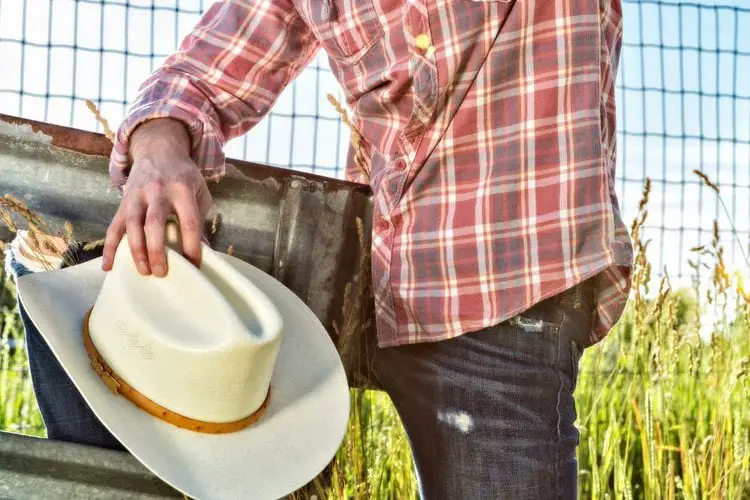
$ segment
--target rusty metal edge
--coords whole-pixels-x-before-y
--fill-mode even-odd
[[[52,145],[61,148],[88,155],[108,157],[112,149],[112,143],[104,134],[45,122],[38,121],[0,113],[0,122],[16,125],[29,125],[34,133],[40,132],[52,138]],[[264,164],[231,158],[227,158],[226,162],[244,174],[253,171],[251,178],[266,174],[277,177],[281,173],[298,175],[307,179],[324,182],[334,187],[344,187],[369,191],[369,186],[337,178]]]

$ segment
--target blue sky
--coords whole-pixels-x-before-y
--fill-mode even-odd
[[[741,187],[724,186],[723,196],[738,230],[747,231],[750,220],[750,50],[750,6],[747,2],[723,0],[719,2],[702,1],[699,5],[685,2],[681,5],[653,2],[625,2],[624,7],[624,45],[618,83],[619,176],[618,193],[624,206],[627,220],[632,220],[644,175],[650,176],[653,181],[649,220],[652,225],[666,227],[664,231],[652,231],[647,235],[655,239],[651,253],[653,260],[668,265],[669,274],[690,272],[686,262],[689,247],[709,242],[711,224],[716,217],[721,228],[729,229],[729,223],[712,192],[696,184],[682,185],[682,181],[694,182],[693,168],[699,168],[721,184],[733,184]],[[740,254],[727,233],[722,240],[737,267],[741,264]],[[680,235],[680,227],[690,228]]]
[[[746,0],[704,0],[697,3],[649,0],[624,2],[624,46],[618,82],[618,191],[628,225],[633,220],[645,174],[654,180],[651,200],[648,237],[654,238],[649,256],[658,267],[666,263],[671,276],[682,272],[687,279],[687,248],[709,242],[712,220],[718,218],[722,228],[729,227],[712,192],[700,186],[691,171],[698,167],[722,184],[725,200],[738,230],[750,230],[750,3]],[[122,0],[95,1],[91,0],[11,0],[0,3],[0,59],[3,69],[0,90],[0,112],[87,129],[99,129],[83,101],[65,97],[74,94],[80,98],[105,99],[100,108],[113,126],[120,121],[140,82],[172,51],[210,1],[179,0],[179,14],[174,14],[175,0],[131,0],[129,10]],[[227,145],[227,155],[309,171],[314,163],[316,172],[337,176],[343,164],[349,137],[324,95],[329,92],[339,96],[338,86],[321,54],[283,94],[269,117],[247,135]],[[731,262],[739,268],[742,262],[728,232],[723,238]],[[25,49],[15,41],[26,39]],[[130,56],[120,53],[127,47]]]

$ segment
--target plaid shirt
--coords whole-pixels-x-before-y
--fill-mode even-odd
[[[621,44],[621,0],[225,0],[212,5],[175,54],[145,82],[117,134],[109,172],[119,186],[128,176],[128,136],[138,124],[153,117],[172,117],[184,121],[192,137],[193,157],[208,180],[219,180],[224,172],[223,143],[248,131],[266,115],[281,92],[322,49],[326,52],[352,112],[357,148],[350,148],[346,173],[349,180],[371,184],[374,200],[372,259],[378,333],[380,346],[442,340],[496,324],[590,277],[596,276],[598,301],[590,341],[600,341],[621,316],[630,290],[631,241],[620,214],[615,189],[615,112],[614,85]]]

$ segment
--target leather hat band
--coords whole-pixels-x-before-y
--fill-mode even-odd
[[[263,403],[254,413],[238,421],[224,423],[208,422],[190,418],[167,409],[140,393],[121,378],[108,366],[92,342],[89,331],[88,324],[92,309],[87,312],[83,325],[83,342],[94,370],[101,379],[113,392],[126,398],[142,410],[164,421],[181,428],[201,433],[218,434],[237,432],[255,423],[266,412],[270,399],[270,388]]]

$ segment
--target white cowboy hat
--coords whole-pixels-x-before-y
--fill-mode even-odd
[[[342,362],[322,323],[298,297],[270,275],[238,259],[203,246],[200,270],[190,263],[174,248],[167,248],[168,274],[164,279],[138,275],[125,236],[119,246],[112,271],[101,272],[101,258],[68,268],[29,274],[18,279],[18,293],[30,317],[94,413],[110,431],[142,464],[177,490],[195,499],[277,499],[306,485],[329,464],[343,440],[349,415],[349,390]]]

